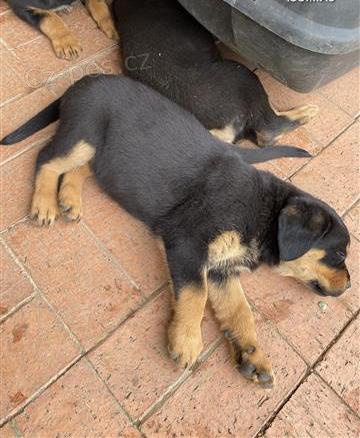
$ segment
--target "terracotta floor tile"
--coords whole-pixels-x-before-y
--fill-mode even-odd
[[[321,95],[317,91],[307,94],[298,93],[288,88],[277,81],[268,74],[261,70],[256,71],[269,96],[271,102],[277,110],[282,111],[290,109],[300,105],[309,104],[316,104],[319,108],[319,112],[309,123],[305,125],[306,129],[311,135],[317,143],[323,147],[333,140],[345,127],[351,123],[352,118],[336,105]]]
[[[350,232],[359,240],[360,240],[360,224],[359,220],[360,216],[360,202],[358,202],[355,206],[351,208],[351,209],[346,215],[344,220]]]
[[[83,50],[78,58],[71,61],[57,58],[48,39],[44,35],[28,44],[19,47],[14,50],[15,55],[20,59],[23,65],[23,70],[28,76],[31,72],[31,79],[33,84],[39,86],[44,85],[58,74],[73,67],[99,52],[100,50],[108,48],[116,44],[113,40],[108,39],[104,33],[97,28],[96,24],[89,15],[82,4],[79,1],[73,8],[72,12],[68,14],[62,14],[62,17],[70,29],[78,38],[82,46]],[[46,57],[46,64],[44,67],[44,57]]]
[[[9,7],[8,3],[4,0],[0,0],[0,14],[1,14],[8,10],[9,8]]]
[[[48,105],[55,100],[55,95],[48,90],[42,88],[24,96],[17,100],[10,102],[0,109],[1,122],[0,131],[0,137],[2,138],[10,133],[34,116]],[[5,146],[0,146],[0,163],[2,163],[35,142],[42,141],[49,138],[53,134],[56,125],[52,124],[46,128],[25,139],[22,141],[13,145]]]
[[[26,84],[22,77],[19,76],[16,71],[16,60],[14,60],[14,56],[6,49],[1,49],[0,54],[2,66],[1,71],[0,103],[1,106],[5,105],[7,102],[18,98],[31,90]],[[1,22],[1,16],[0,18],[0,24]]]
[[[291,179],[295,185],[328,203],[341,215],[358,199],[358,188],[359,138],[359,128],[356,123],[348,129],[332,144],[317,157],[315,158]]]
[[[144,423],[142,429],[147,436],[223,437],[228,435],[246,438],[255,436],[274,409],[296,384],[305,372],[305,365],[299,357],[277,333],[272,327],[258,319],[257,323],[262,343],[272,361],[276,378],[276,387],[272,390],[265,390],[244,379],[232,365],[226,347],[222,346],[187,380],[163,406]]]
[[[334,344],[316,368],[317,373],[339,394],[356,413],[360,414],[360,368],[359,364],[360,350],[359,340],[360,332],[360,320],[358,316],[349,326],[341,336],[339,340]]]
[[[299,147],[307,151],[312,155],[316,155],[321,150],[320,146],[313,141],[306,130],[302,126],[294,131],[283,136],[279,139],[279,144],[290,145],[294,146]],[[271,163],[280,170],[281,174],[288,178],[304,165],[310,161],[310,158],[280,158],[282,159],[273,160]]]
[[[298,389],[277,416],[265,435],[268,438],[275,438],[291,436],[296,437],[305,437],[305,436],[322,438],[329,437],[355,437],[359,436],[360,430],[360,421],[322,381],[316,375],[311,375]]]
[[[22,261],[38,286],[60,313],[65,321],[86,348],[92,346],[96,341],[110,330],[130,312],[137,307],[141,299],[140,295],[126,279],[122,273],[102,252],[97,246],[92,236],[91,237],[81,224],[70,224],[59,222],[49,228],[40,228],[30,223],[23,223],[13,228],[5,238]]]
[[[176,381],[182,373],[175,365],[169,356],[167,349],[167,327],[171,317],[170,298],[170,291],[165,291],[158,297],[136,313],[134,317],[121,326],[106,342],[90,354],[90,360],[120,402],[133,418],[137,418],[163,394],[169,385]],[[210,312],[206,312],[202,328],[205,348],[219,336],[219,332]]]
[[[0,317],[4,316],[14,308],[18,304],[28,297],[34,292],[33,287],[25,275],[11,257],[9,253],[4,246],[0,244],[0,259],[1,273],[0,278],[1,282],[0,287]]]
[[[49,388],[36,400],[26,408],[24,412],[17,418],[18,427],[23,437],[49,437],[54,435],[68,437],[84,436],[95,437],[113,437],[117,436],[130,437],[139,436],[139,432],[131,426],[130,421],[121,410],[104,385],[97,377],[86,361],[82,360],[72,368]]]
[[[8,422],[6,425],[1,428],[0,429],[0,437],[3,438],[15,438],[16,436],[16,434]],[[0,4],[0,12],[1,10],[1,2]]]
[[[355,309],[351,309],[359,299],[357,281],[359,268],[350,264],[350,272],[356,271],[354,277],[352,274],[353,286],[338,299],[322,297],[319,296],[303,285],[290,278],[281,277],[276,273],[267,268],[261,268],[250,274],[246,273],[242,274],[242,284],[246,293],[254,304],[266,317],[274,322],[282,335],[287,338],[308,363],[313,363],[351,317]],[[352,257],[357,256],[357,246],[352,246],[351,251]],[[322,310],[319,306],[320,301],[326,303],[326,309]]]
[[[76,357],[78,350],[55,316],[41,299],[35,299],[4,322],[0,328],[1,344],[0,354],[2,378],[0,383],[2,400],[0,413],[1,419],[29,397],[52,377]]]
[[[0,20],[1,33],[1,37],[5,45],[10,49],[14,49],[20,46],[25,45],[34,40],[42,36],[41,35],[40,31],[33,27],[28,24],[19,18],[10,10],[8,13],[1,15]]]
[[[121,60],[120,59],[120,49],[116,46],[111,52],[101,56],[95,59],[97,61],[96,62],[105,74],[117,74],[121,73],[120,64]]]
[[[50,82],[46,85],[47,89],[54,93],[57,97],[62,97],[65,92],[69,87],[73,85],[84,76],[91,75],[98,75],[103,73],[100,67],[96,64],[95,60],[90,60],[89,62],[85,62],[81,64],[75,66],[71,69],[66,71],[61,75],[56,77]]]
[[[100,240],[104,243],[120,262],[123,267],[131,276],[140,287],[145,294],[149,294],[163,285],[168,279],[168,273],[167,268],[161,248],[161,242],[157,242],[143,224],[133,218],[122,209],[116,203],[112,201],[91,181],[85,188],[84,197],[84,217],[85,221]]]
[[[343,76],[319,89],[319,93],[321,94],[336,104],[354,118],[359,113],[360,109],[359,105],[360,99],[360,68],[357,67]]]
[[[27,151],[17,158],[5,164],[0,167],[0,176],[2,184],[0,186],[1,209],[0,210],[0,229],[2,230],[28,214],[33,190],[33,186],[35,166],[36,157],[42,145],[39,145]]]

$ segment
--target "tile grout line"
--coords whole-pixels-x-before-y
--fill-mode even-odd
[[[99,382],[105,387],[107,391],[115,402],[118,407],[123,414],[129,420],[133,427],[140,431],[135,421],[126,409],[122,405],[108,385],[105,381],[99,374],[97,370],[89,358],[85,354],[84,359],[89,367],[92,371]]]
[[[214,352],[223,341],[223,336],[221,335],[216,338],[200,356],[193,366],[188,369],[185,369],[176,381],[169,385],[159,398],[142,413],[134,422],[140,427],[156,412],[162,407],[165,403],[177,390],[180,386],[188,380],[190,376],[194,374],[205,362]]]
[[[4,417],[0,421],[0,427],[2,427],[7,423],[12,420],[18,415],[23,412],[26,407],[40,396],[43,392],[60,378],[81,359],[85,355],[80,353],[73,359],[64,367],[53,376],[44,384],[40,386],[37,390],[22,403],[11,411]]]
[[[38,292],[34,291],[33,293],[21,301],[13,307],[5,314],[0,317],[0,325],[2,324],[8,319],[15,314],[15,313],[28,304],[37,296],[38,296]]]
[[[313,372],[315,367],[321,362],[327,353],[338,340],[342,335],[347,328],[356,318],[360,313],[359,309],[344,325],[338,332],[331,342],[330,342],[313,363],[311,367],[306,371],[303,377],[286,398],[280,404],[278,409],[274,410],[268,420],[260,429],[255,436],[255,438],[259,438],[263,436],[266,431],[271,425],[279,413],[291,399],[298,389]]]
[[[71,330],[61,316],[44,295],[20,261],[16,255],[0,235],[0,242],[7,250],[13,259],[15,263],[19,266],[35,289],[34,296],[40,296],[60,322],[65,330],[70,336],[79,349],[79,354],[66,366],[52,377],[37,390],[23,403],[12,411],[2,419],[0,419],[0,427],[1,427],[22,412],[31,402],[35,400],[50,386],[78,362],[83,358],[86,357],[87,361],[91,362],[86,356],[101,345],[120,327],[134,314],[141,308],[138,308],[132,312],[131,312],[114,327],[111,331],[107,332],[103,338],[99,340],[91,347],[86,349]],[[153,300],[165,290],[166,283],[147,298],[146,303]],[[109,389],[105,381],[101,379],[105,386],[107,387],[115,401],[122,409],[126,414],[127,412]],[[127,415],[135,426],[135,421],[127,414]]]
[[[313,371],[313,372],[317,377],[321,379],[326,386],[330,389],[342,403],[343,404],[349,409],[351,413],[353,413],[356,418],[360,420],[360,414],[357,413],[338,393],[322,376],[315,368]]]
[[[86,351],[76,336],[71,330],[56,309],[37,285],[28,271],[19,259],[17,255],[3,238],[4,237],[0,236],[0,241],[5,247],[8,251],[12,257],[14,262],[18,265],[25,274],[27,278],[32,285],[37,294],[47,305],[52,312],[62,325],[65,330],[81,352]]]
[[[352,120],[352,121],[336,134],[336,136],[319,151],[319,153],[311,157],[311,159],[305,163],[295,171],[293,173],[289,173],[288,179],[291,183],[291,179],[295,176],[317,157],[318,157],[327,149],[343,134],[349,129],[356,123],[356,120]],[[321,144],[322,143],[317,141],[316,140],[317,144]]]
[[[89,236],[90,235],[94,239],[95,243],[100,251],[105,255],[110,258],[111,262],[119,269],[132,286],[136,288],[144,299],[147,296],[143,292],[140,287],[130,275],[123,267],[118,259],[114,255],[107,247],[104,243],[94,232],[91,228],[86,222],[84,218],[81,222],[81,224]]]
[[[0,167],[1,167],[7,164],[22,155],[26,153],[30,150],[34,148],[44,142],[48,140],[48,137],[43,137],[31,143],[13,154],[0,163]]]

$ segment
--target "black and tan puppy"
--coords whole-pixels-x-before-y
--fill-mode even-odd
[[[131,214],[142,221],[164,241],[175,296],[173,318],[168,331],[170,355],[183,366],[190,366],[195,362],[202,349],[201,325],[206,301],[210,300],[222,329],[226,334],[239,371],[247,378],[267,386],[274,382],[271,366],[257,340],[253,316],[239,281],[241,271],[255,268],[264,263],[277,269],[282,275],[293,276],[323,295],[339,296],[349,287],[349,274],[345,265],[350,236],[340,217],[325,203],[266,172],[259,171],[244,162],[237,147],[225,143],[210,134],[194,116],[150,88],[129,78],[118,76],[83,78],[63,95],[60,111],[60,122],[54,138],[38,155],[35,188],[31,208],[31,217],[41,225],[50,224],[61,214],[70,219],[77,219],[81,213],[81,189],[84,179],[93,172],[99,185]],[[58,185],[61,174],[63,178],[58,192]],[[258,149],[250,153],[267,151]]]
[[[56,54],[59,58],[70,59],[76,58],[82,50],[81,45],[76,37],[70,31],[62,19],[57,14],[55,11],[68,8],[75,0],[7,0],[9,5],[17,16],[29,24],[37,28],[50,39],[51,43]],[[85,4],[91,15],[99,27],[109,38],[118,39],[118,35],[113,22],[106,0],[85,0]]]
[[[222,59],[211,34],[174,0],[114,0],[113,4],[116,26],[121,38],[121,44],[123,59],[123,68],[126,74],[149,85],[190,111],[215,135],[227,142],[233,142],[244,137],[249,137],[261,146],[272,145],[282,134],[308,122],[318,111],[318,106],[308,105],[280,113],[276,112],[269,103],[267,95],[257,76],[238,62]]]

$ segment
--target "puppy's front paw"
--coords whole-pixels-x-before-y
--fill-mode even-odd
[[[193,327],[187,327],[171,322],[168,333],[168,341],[169,339],[168,349],[171,357],[180,367],[185,368],[189,367],[195,363],[203,348],[201,329]]]
[[[238,354],[236,359],[237,363],[237,367],[240,373],[246,378],[253,381],[255,383],[259,384],[265,388],[272,388],[274,385],[274,376],[271,365],[269,361],[259,347],[250,347],[245,350],[241,351],[240,355]]]
[[[82,207],[81,196],[72,184],[66,184],[62,185],[59,194],[59,205],[62,215],[66,220],[80,222],[82,215]]]
[[[71,60],[77,58],[80,54],[82,50],[81,46],[76,37],[69,33],[52,39],[52,44],[57,57],[64,59]]]
[[[38,192],[34,194],[32,201],[30,216],[37,224],[41,226],[53,224],[58,217],[59,213],[57,202],[52,195],[45,193]]]

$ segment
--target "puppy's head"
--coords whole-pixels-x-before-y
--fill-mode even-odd
[[[280,262],[277,270],[281,275],[294,277],[310,286],[314,291],[322,295],[339,296],[350,286],[350,276],[345,263],[350,241],[349,233],[341,219],[329,206],[311,197],[301,196],[291,198],[281,211],[278,220],[278,241]]]

